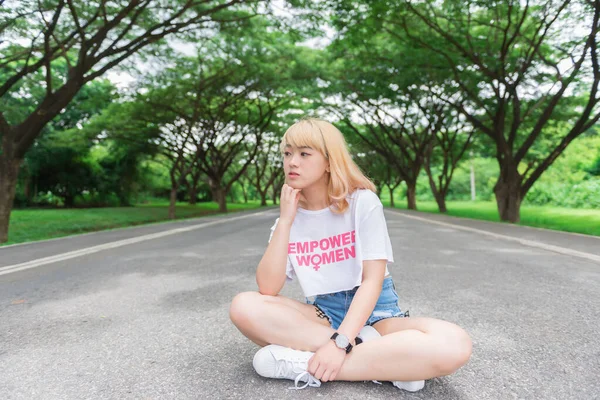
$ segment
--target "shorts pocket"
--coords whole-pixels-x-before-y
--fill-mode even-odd
[[[399,298],[395,291],[391,288],[383,290],[382,291],[380,295],[375,308],[386,305],[393,304],[397,306],[398,304]]]

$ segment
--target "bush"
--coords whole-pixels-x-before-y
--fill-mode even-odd
[[[22,185],[17,185],[15,196],[13,203],[13,208],[24,208],[30,205],[29,200],[20,186]]]
[[[81,195],[76,197],[75,202],[75,207],[82,208],[112,207],[122,207],[123,205],[121,201],[116,194],[112,193],[99,193],[95,192],[93,193],[85,192]]]
[[[50,191],[46,192],[40,192],[33,198],[32,202],[34,207],[60,207],[64,205],[62,198],[55,195]]]
[[[540,181],[535,183],[526,196],[525,203],[536,205],[552,205],[573,208],[600,208],[600,178],[593,178],[574,184],[555,182]]]
[[[587,171],[590,175],[600,177],[600,155],[599,155],[596,160],[588,170],[587,168]]]

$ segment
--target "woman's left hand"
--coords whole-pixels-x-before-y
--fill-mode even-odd
[[[322,382],[333,381],[336,377],[342,366],[345,360],[346,354],[345,350],[338,348],[334,342],[331,339],[328,343],[319,348],[315,354],[311,358],[308,363],[308,372]]]

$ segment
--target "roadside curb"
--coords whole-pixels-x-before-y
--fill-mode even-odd
[[[419,216],[411,215],[393,209],[387,208],[385,209],[399,216],[452,228],[455,229],[472,232],[496,238],[515,242],[525,246],[537,248],[565,255],[568,255],[584,259],[598,263],[600,263],[600,256],[593,254],[570,249],[527,239],[518,238],[501,234],[491,232],[479,229],[451,223],[440,221]],[[590,236],[594,238],[596,236]]]

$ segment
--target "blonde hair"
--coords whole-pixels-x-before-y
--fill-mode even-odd
[[[280,145],[280,151],[282,155],[286,151],[285,146],[289,144],[295,147],[308,146],[320,152],[330,163],[330,178],[328,186],[328,193],[330,204],[334,206],[333,212],[339,214],[343,213],[350,207],[346,197],[357,189],[367,189],[376,192],[375,184],[362,172],[349,153],[346,141],[343,135],[333,124],[317,118],[303,118],[294,124],[285,132]]]

